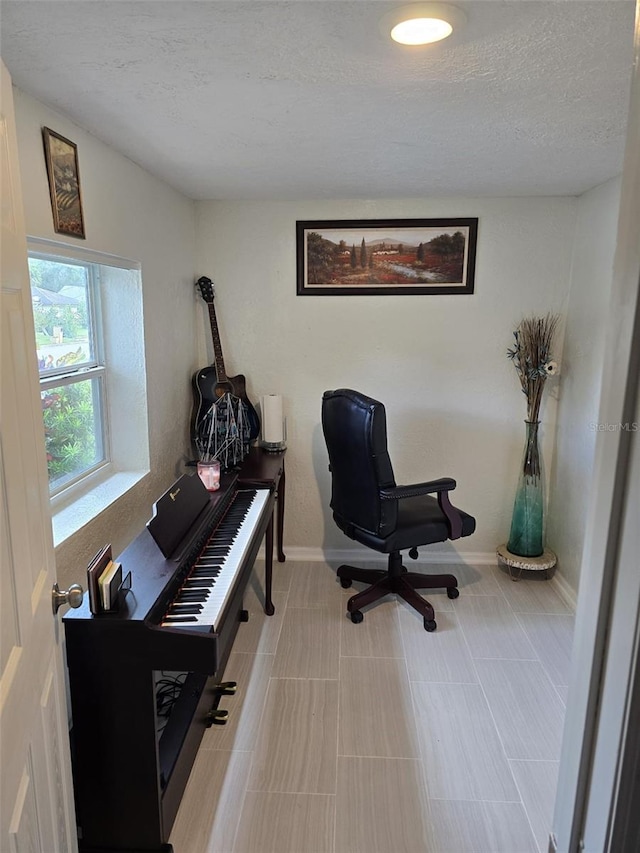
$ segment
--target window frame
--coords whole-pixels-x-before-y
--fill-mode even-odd
[[[95,439],[100,459],[77,474],[62,478],[62,482],[55,486],[49,479],[49,497],[52,502],[68,490],[86,482],[91,482],[96,474],[108,471],[112,462],[109,417],[109,406],[107,396],[107,375],[108,367],[105,361],[104,331],[100,295],[100,260],[73,256],[71,247],[64,247],[67,251],[51,251],[52,247],[36,247],[35,241],[28,241],[28,258],[80,267],[86,269],[87,317],[89,340],[90,358],[83,363],[45,370],[39,368],[40,393],[56,388],[72,386],[81,382],[96,380],[97,385],[92,385],[94,420],[96,426]],[[34,338],[34,348],[38,350],[37,340]]]
[[[108,405],[106,399],[107,390],[106,383],[106,366],[101,366],[94,369],[79,370],[69,374],[63,374],[53,378],[45,383],[41,382],[41,392],[54,388],[63,387],[95,379],[100,383],[98,394],[93,386],[93,405],[95,414],[94,421],[100,428],[95,435],[96,444],[101,450],[101,458],[94,464],[85,468],[76,475],[65,478],[59,485],[53,487],[50,480],[49,485],[49,494],[51,501],[76,485],[86,482],[89,477],[100,472],[107,471],[111,464],[111,459],[109,438],[110,434],[108,419]]]
[[[87,361],[74,365],[75,370],[100,366],[100,362],[104,366],[104,350],[102,322],[100,307],[100,264],[70,257],[62,257],[54,254],[28,249],[28,259],[40,260],[84,268],[86,272],[88,301],[88,320],[90,340],[90,347],[93,357]],[[68,367],[63,367],[44,370],[39,369],[40,380],[60,375],[65,375],[71,372]]]
[[[54,545],[58,547],[120,499],[150,474],[150,446],[142,265],[140,261],[87,248],[83,246],[30,235],[27,239],[29,254],[50,256],[61,260],[85,261],[100,268],[100,316],[106,365],[104,402],[111,461],[50,497]],[[127,318],[126,327],[120,322],[123,316]],[[127,413],[126,422],[122,417],[122,411]]]

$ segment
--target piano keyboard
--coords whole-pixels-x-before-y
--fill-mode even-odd
[[[163,626],[179,627],[210,626],[215,630],[233,589],[236,574],[250,545],[253,533],[260,519],[262,511],[270,496],[268,489],[254,491],[239,491],[229,509],[213,532],[197,559],[179,591],[161,622]]]

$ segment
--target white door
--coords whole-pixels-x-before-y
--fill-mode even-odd
[[[51,591],[55,578],[42,419],[34,339],[11,82],[7,69],[1,62],[0,166],[1,210],[1,292],[0,481],[0,730],[1,820],[0,850],[5,853],[73,853],[77,848],[71,781],[67,715],[65,702],[61,645],[62,625],[52,612]]]
[[[570,684],[553,827],[558,853],[622,853],[639,850],[631,835],[638,830],[638,780],[633,778],[638,766],[638,717],[633,717],[640,685],[637,674],[640,642],[640,578],[637,565],[640,552],[640,350],[640,0],[636,4],[635,51],[617,241],[608,317],[598,422],[614,425],[614,430],[598,432],[590,508],[582,562]]]

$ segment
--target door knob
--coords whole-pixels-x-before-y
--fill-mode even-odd
[[[60,590],[57,582],[53,584],[52,593],[52,606],[53,614],[56,615],[58,610],[62,605],[67,604],[74,609],[80,607],[83,599],[84,591],[81,585],[76,583],[70,585],[68,591]]]

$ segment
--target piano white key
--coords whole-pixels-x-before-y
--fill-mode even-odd
[[[221,558],[217,564],[221,566],[220,572],[215,579],[214,585],[201,587],[210,591],[209,597],[202,603],[202,610],[198,615],[189,614],[189,619],[185,619],[184,623],[176,619],[176,613],[172,614],[170,622],[162,622],[163,626],[169,624],[173,627],[201,625],[210,625],[216,628],[218,620],[226,605],[234,585],[236,574],[242,563],[251,541],[254,530],[260,519],[263,509],[269,498],[270,492],[266,489],[257,491],[234,537],[228,554]],[[190,591],[194,591],[200,587],[196,585],[189,587]]]

